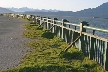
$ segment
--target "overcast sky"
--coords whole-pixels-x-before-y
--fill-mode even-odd
[[[36,8],[41,9],[53,9],[62,10],[77,11],[89,8],[94,8],[106,2],[108,2],[108,0],[0,0],[0,7],[14,7],[18,8],[23,7],[35,8],[36,10]]]

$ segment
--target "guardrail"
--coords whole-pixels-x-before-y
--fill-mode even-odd
[[[75,41],[76,42],[72,45],[75,46],[78,48],[80,49],[78,50],[82,50],[84,54],[90,58],[91,60],[95,60],[97,62],[107,71],[108,71],[108,39],[106,38],[105,38],[98,36],[95,35],[95,31],[103,32],[108,33],[108,30],[98,28],[92,27],[89,26],[88,22],[86,22],[84,21],[79,24],[68,23],[70,22],[65,19],[62,19],[62,21],[60,21],[56,18],[51,19],[51,18],[42,17],[38,16],[30,15],[24,15],[24,14],[22,15],[14,14],[14,17],[19,17],[26,18],[31,21],[32,21],[37,24],[42,25],[44,28],[49,30],[54,33],[61,38],[65,40],[64,41],[71,44],[71,43]],[[87,29],[92,30],[92,34],[86,32],[86,30],[89,30]],[[13,14],[3,14],[9,16],[13,16]],[[80,36],[80,37],[77,41],[76,39]],[[78,27],[80,30],[75,29]]]

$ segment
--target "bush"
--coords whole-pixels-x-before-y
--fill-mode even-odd
[[[38,27],[37,30],[43,30],[43,27]]]
[[[36,25],[36,23],[34,22],[30,22],[30,24],[32,24]]]
[[[75,69],[73,67],[69,66],[65,67],[67,66],[59,66],[53,65],[49,65],[47,66],[37,66],[31,67],[33,66],[29,66],[25,67],[27,66],[24,67],[11,70],[7,71],[10,72],[73,72],[74,71],[75,72]],[[67,68],[68,68],[68,69],[67,70]]]
[[[55,35],[55,34],[48,31],[44,32],[44,34],[43,32],[42,37],[50,39],[53,39]]]
[[[82,63],[83,67],[87,68],[89,72],[105,72],[102,67],[99,66],[98,63],[94,62],[96,61],[91,60],[87,57],[85,57]]]
[[[83,52],[78,50],[77,48],[73,47],[71,48],[66,52],[62,52],[62,54],[60,56],[69,60],[75,59],[78,60],[83,60],[84,59],[84,55]]]

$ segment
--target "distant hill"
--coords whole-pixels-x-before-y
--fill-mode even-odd
[[[5,8],[0,7],[0,13],[12,13],[14,12]]]
[[[13,8],[6,8],[8,9],[15,12],[19,12],[32,11],[36,11],[34,9],[25,7],[20,8],[16,8],[12,7]]]
[[[34,12],[56,12],[60,10],[53,10],[49,9],[51,10],[41,9],[42,10],[38,9],[28,8],[27,7],[17,8],[11,7],[13,8],[6,8],[8,9],[15,12],[29,12],[27,11]]]
[[[107,2],[105,3],[104,3],[101,5],[95,8],[90,8],[79,11],[75,12],[69,11],[64,11],[50,12],[39,12],[35,11],[31,12],[30,11],[28,12],[24,12],[27,14],[31,14],[44,15],[51,15],[64,16],[70,16],[83,17],[89,17],[100,18],[98,17],[104,18],[108,18],[108,2]]]
[[[103,3],[103,4],[95,8],[91,9],[92,8],[82,10],[77,12],[76,13],[77,16],[92,17],[99,17],[106,18],[107,17],[108,19],[108,1],[107,3]]]

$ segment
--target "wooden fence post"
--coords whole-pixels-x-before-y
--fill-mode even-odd
[[[86,32],[86,29],[82,27],[84,26],[88,26],[88,24],[86,23],[89,23],[84,21],[80,23],[80,37],[81,35],[79,42],[80,40],[79,45],[79,50],[83,50],[82,51],[85,55],[85,46],[84,35],[83,36],[82,32]]]

